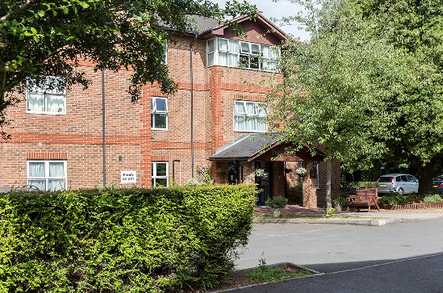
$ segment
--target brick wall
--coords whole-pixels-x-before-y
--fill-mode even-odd
[[[169,96],[162,93],[157,85],[146,85],[140,100],[131,103],[128,91],[130,71],[106,72],[105,81],[106,107],[106,166],[107,184],[120,186],[120,171],[133,170],[137,172],[137,184],[150,187],[151,181],[151,161],[169,161],[169,177],[179,183],[184,183],[191,179],[192,172],[191,155],[191,96],[190,51],[192,47],[194,90],[194,137],[195,169],[211,166],[208,158],[217,148],[243,134],[233,131],[233,108],[235,100],[265,101],[274,74],[255,71],[214,66],[210,68],[206,67],[206,41],[194,39],[174,34],[168,44],[168,67],[172,78],[176,81],[178,88],[177,92]],[[94,71],[93,64],[85,61],[81,63],[80,69],[92,83],[86,91],[77,85],[68,90],[66,96],[66,115],[43,115],[27,113],[25,97],[21,96],[22,102],[8,109],[7,116],[11,122],[6,131],[11,135],[11,139],[0,144],[0,187],[9,186],[20,186],[26,184],[26,160],[31,159],[45,159],[58,160],[63,159],[67,161],[68,186],[72,188],[94,187],[103,184],[101,73]],[[169,127],[168,131],[151,130],[150,120],[151,100],[155,96],[165,97],[168,101],[168,120]],[[271,36],[264,36],[265,31],[245,22],[246,40],[270,44],[274,41]]]
[[[106,175],[108,185],[120,186],[120,171],[133,170],[137,172],[137,185],[151,187],[151,163],[156,161],[169,162],[169,182],[184,184],[192,178],[191,144],[194,148],[194,170],[204,167],[210,167],[218,182],[226,182],[227,164],[222,162],[212,163],[207,159],[220,147],[246,133],[234,131],[233,117],[234,101],[241,100],[265,102],[267,94],[275,83],[281,81],[281,75],[272,73],[218,66],[206,67],[206,41],[177,35],[173,35],[168,43],[168,66],[170,74],[179,87],[173,95],[164,95],[157,85],[144,85],[142,97],[137,102],[131,102],[128,92],[130,72],[126,71],[114,72],[107,71],[105,78],[106,110]],[[26,160],[67,160],[68,187],[73,189],[99,186],[103,184],[103,174],[101,73],[94,71],[93,64],[85,61],[81,63],[80,69],[92,83],[85,91],[79,86],[74,86],[66,92],[66,115],[42,115],[26,113],[26,105],[24,101],[8,109],[7,117],[12,121],[6,130],[11,136],[10,140],[0,143],[0,187],[21,186],[26,184]],[[168,131],[151,129],[151,97],[165,97],[168,102]],[[276,39],[266,31],[246,21],[243,40],[268,44],[277,43]],[[252,165],[248,163],[244,170],[248,182],[254,182],[254,171]],[[191,94],[190,53],[192,57],[194,102],[191,110]],[[194,140],[192,145],[190,111],[194,111]]]

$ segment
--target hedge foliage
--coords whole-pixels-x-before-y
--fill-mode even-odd
[[[442,202],[443,199],[442,199],[441,195],[437,194],[428,194],[430,195],[426,195],[423,199],[423,202],[426,203],[438,203]]]
[[[380,198],[380,203],[384,206],[393,206],[410,204],[415,203],[438,203],[442,201],[443,201],[441,195],[437,194],[410,194],[402,195],[395,193],[394,194],[384,195]]]
[[[54,193],[12,193],[0,196],[0,292],[19,292],[23,291],[42,292],[156,292],[187,290],[191,287],[209,288],[215,285],[233,269],[233,257],[238,246],[246,244],[250,232],[255,198],[254,186],[243,185],[233,186],[208,186],[148,190],[140,189],[116,189],[73,191]]]

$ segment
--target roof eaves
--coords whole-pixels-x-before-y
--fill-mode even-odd
[[[266,146],[260,150],[250,157],[248,158],[248,162],[250,162],[254,160],[272,149],[277,146],[281,144],[282,142],[278,140],[279,141],[276,141],[271,144]]]
[[[228,149],[238,144],[246,139],[252,135],[250,134],[244,136],[239,139],[238,139],[231,143],[224,146],[217,150],[215,154],[211,157],[215,157]]]
[[[212,161],[248,161],[249,158],[247,157],[243,157],[243,156],[241,157],[225,157],[221,158],[213,157],[209,157],[209,160]]]
[[[234,23],[240,23],[247,20],[251,19],[251,16],[247,15],[243,15],[232,19],[226,22],[214,27],[200,33],[199,36],[201,36],[226,27]],[[287,34],[275,25],[275,24],[260,13],[258,13],[256,17],[258,19],[264,23],[269,27],[272,28],[272,33],[275,33],[280,36],[281,39],[286,40],[289,38]]]

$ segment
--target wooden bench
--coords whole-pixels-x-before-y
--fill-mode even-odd
[[[366,188],[364,189],[359,189],[357,190],[355,195],[350,195],[347,199],[347,203],[350,209],[355,208],[356,208],[359,212],[361,208],[366,208],[370,211],[372,206],[374,206],[377,210],[381,210],[378,204],[378,189],[376,188]]]

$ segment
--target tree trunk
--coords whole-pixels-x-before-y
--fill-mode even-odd
[[[328,160],[327,163],[327,180],[326,201],[326,208],[332,208],[332,160]]]
[[[430,163],[425,166],[418,168],[417,173],[418,171],[419,183],[419,193],[423,194],[426,193],[430,193],[432,192],[432,188],[433,178],[435,176],[434,171],[433,165],[434,164]]]

